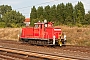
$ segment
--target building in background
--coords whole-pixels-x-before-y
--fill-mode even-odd
[[[29,26],[30,24],[30,18],[25,18],[24,24],[25,22],[26,26]]]

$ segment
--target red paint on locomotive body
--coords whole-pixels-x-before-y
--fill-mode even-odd
[[[54,42],[56,43],[56,42],[58,43],[61,42],[61,35],[62,35],[62,31],[61,31],[61,28],[55,28],[53,27],[53,23],[52,22],[45,23],[43,22],[43,23],[39,22],[38,23],[34,23],[34,27],[25,27],[25,28],[22,28],[22,32],[20,36],[20,39],[24,40],[24,39],[29,41],[29,40],[36,41],[37,42],[38,39],[39,41],[41,40],[41,41],[50,41],[50,43],[54,44]],[[54,41],[54,40],[56,40]],[[52,43],[53,42],[53,43]]]
[[[33,39],[35,38],[36,39],[53,39],[53,35],[54,36],[56,37],[56,41],[59,37],[60,34],[61,36],[61,28],[55,28],[51,25],[54,25],[50,22],[48,23],[35,23],[35,26],[33,27],[28,27],[22,28],[22,31],[21,38],[27,38],[30,39],[28,38]],[[47,24],[47,27],[45,27],[45,24]]]

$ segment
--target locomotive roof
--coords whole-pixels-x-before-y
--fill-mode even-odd
[[[48,22],[46,23],[42,22],[38,22],[33,24],[55,24],[52,22]]]
[[[37,23],[33,23],[36,24],[46,24],[44,23],[39,22]]]

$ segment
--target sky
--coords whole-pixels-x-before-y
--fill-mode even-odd
[[[73,4],[74,7],[78,2],[79,1],[80,1],[84,4],[85,12],[86,14],[90,9],[90,0],[0,0],[0,5],[7,5],[11,6],[13,10],[19,11],[21,13],[27,18],[31,17],[30,16],[31,9],[34,5],[36,8],[40,6],[46,7],[44,6],[50,5],[51,6],[55,4],[56,5],[62,3],[67,4],[65,3],[69,3],[68,2]]]

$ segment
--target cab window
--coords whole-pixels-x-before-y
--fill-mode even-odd
[[[36,24],[35,27],[36,28],[38,28],[40,26]]]

